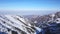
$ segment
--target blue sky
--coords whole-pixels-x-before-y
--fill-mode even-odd
[[[0,0],[0,10],[60,10],[60,0]]]

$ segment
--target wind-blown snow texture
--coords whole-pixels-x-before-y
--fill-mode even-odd
[[[10,32],[7,30],[14,31],[15,31],[19,34],[35,34],[35,31],[32,27],[31,29],[32,25],[28,22],[29,20],[28,19],[17,15],[0,15],[0,31],[8,33],[9,34],[11,34],[7,32]]]

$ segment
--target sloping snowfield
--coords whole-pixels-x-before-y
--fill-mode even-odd
[[[30,25],[32,24],[30,24],[28,19],[17,15],[0,15],[0,23],[1,27],[0,25],[0,31],[5,32],[9,34],[11,34],[8,32],[13,31],[15,31],[19,34],[35,34],[35,30],[32,28],[30,27],[34,27]],[[7,30],[10,29],[10,31]]]

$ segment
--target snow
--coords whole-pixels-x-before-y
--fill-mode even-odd
[[[23,30],[22,23],[20,23],[20,22],[16,20],[12,17],[9,15],[5,15],[7,18],[14,22],[15,23],[10,25],[12,25],[22,30]]]
[[[57,18],[56,21],[56,23],[60,23],[60,18]],[[58,20],[58,21],[57,22],[57,20]]]
[[[28,19],[25,19],[25,18],[16,15],[0,15],[0,24],[2,24],[4,27],[11,29],[11,30],[17,31],[19,33],[19,31],[16,28],[20,29],[21,30],[27,33],[27,34],[36,34],[32,32],[30,33],[28,32],[27,28],[34,30],[31,27],[31,24],[28,22]],[[17,19],[17,18],[19,18]],[[20,19],[18,20],[18,19]],[[22,23],[22,22],[24,22]],[[27,24],[25,25],[25,24]],[[15,28],[15,27],[17,27]],[[20,21],[19,20],[20,20]],[[4,23],[5,22],[5,23]],[[27,25],[27,26],[26,25]],[[20,34],[21,34],[21,33]]]
[[[35,27],[37,31],[38,30],[40,32],[41,32],[41,28],[37,27]]]

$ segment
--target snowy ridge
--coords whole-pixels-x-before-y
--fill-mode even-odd
[[[35,30],[31,28],[31,25],[28,21],[28,19],[22,17],[17,15],[0,15],[0,25],[5,26],[2,28],[6,28],[7,30],[10,29],[11,31],[15,31],[19,33],[17,34],[24,34],[22,33],[27,34],[35,34]],[[0,28],[1,28],[1,27],[0,26]],[[8,34],[9,34],[9,33],[8,32]]]

